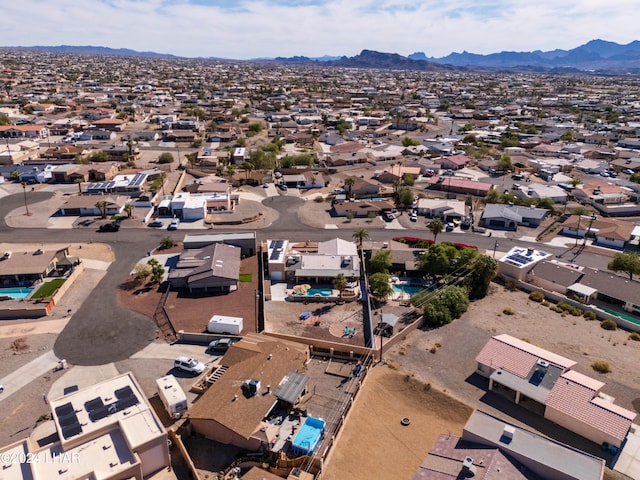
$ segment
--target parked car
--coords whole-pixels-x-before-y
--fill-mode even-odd
[[[276,185],[280,190],[285,191],[289,190],[288,189],[287,185],[283,183],[280,183]]]
[[[346,193],[344,189],[340,188],[335,188],[337,189],[333,189],[331,193],[334,194],[344,194]]]
[[[154,220],[156,221],[149,222],[148,225],[150,227],[156,228],[160,228],[164,226],[164,222],[159,220]]]
[[[189,373],[198,374],[198,375],[204,372],[205,368],[204,364],[190,357],[180,356],[174,362],[174,367],[178,369]]]
[[[412,222],[416,222],[418,217],[416,212],[412,212],[409,217]]]
[[[119,223],[115,222],[111,222],[109,223],[103,224],[99,226],[98,231],[101,232],[115,232],[119,231],[120,227]]]
[[[216,351],[220,352],[228,350],[229,347],[234,344],[236,340],[228,337],[224,337],[211,341],[208,346],[208,351]]]
[[[628,168],[624,170],[623,169],[623,173],[630,175],[634,174],[635,173],[634,170]]]
[[[170,230],[177,230],[180,222],[181,221],[177,218],[173,218],[167,229]]]
[[[270,184],[269,183],[265,183],[261,186],[266,189],[269,188]]]
[[[445,227],[446,232],[450,232],[454,230],[455,226],[456,225],[452,222],[448,222]]]
[[[605,170],[600,173],[601,176],[606,178],[611,176],[609,172]]]

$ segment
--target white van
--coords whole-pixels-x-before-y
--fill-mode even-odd
[[[167,229],[170,230],[177,230],[180,222],[179,218],[173,218]]]

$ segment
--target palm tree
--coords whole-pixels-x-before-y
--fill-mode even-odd
[[[333,285],[335,289],[339,290],[339,300],[342,300],[342,296],[343,292],[346,288],[348,281],[344,274],[341,273],[337,275],[336,276],[333,281]]]
[[[358,249],[362,251],[362,245],[364,240],[370,237],[367,231],[363,228],[359,228],[353,233],[352,237],[357,240],[358,244]]]
[[[102,219],[106,218],[106,211],[108,206],[108,202],[104,201],[97,201],[94,206],[99,209],[101,216]]]
[[[81,178],[77,178],[75,179],[74,180],[74,184],[75,182],[78,186],[79,194],[83,193],[82,192],[81,187],[82,182],[83,184],[83,179]]]
[[[131,218],[132,216],[132,212],[133,212],[135,208],[133,204],[131,203],[126,203],[123,208],[124,208],[124,210],[127,214],[128,218]]]
[[[24,203],[27,217],[28,215],[29,217],[30,213],[28,207],[27,201],[26,188],[27,184],[25,181],[21,181],[22,189],[23,187]]]
[[[348,198],[351,198],[352,196],[352,187],[354,186],[355,182],[355,178],[351,177],[349,177],[344,180],[344,185],[347,187],[348,191]]]
[[[434,236],[434,244],[436,243],[437,237],[444,229],[444,226],[443,221],[439,218],[434,218],[429,224],[428,228]]]

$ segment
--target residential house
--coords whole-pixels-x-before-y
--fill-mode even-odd
[[[537,265],[551,257],[550,253],[530,247],[527,248],[516,246],[512,248],[503,256],[498,261],[498,275],[502,278],[507,280],[518,281],[524,280],[528,273],[534,269]],[[498,245],[498,241],[496,241],[496,248]]]
[[[466,216],[466,204],[457,200],[419,198],[417,202],[417,211],[418,215],[423,215],[429,218],[440,218],[447,222],[457,219],[459,220]]]
[[[471,158],[470,158],[463,154],[458,154],[442,157],[439,160],[442,168],[445,169],[457,170],[461,169],[465,167],[472,162]],[[438,159],[435,160],[437,163]]]
[[[102,119],[109,118],[113,117],[115,113],[113,110],[104,108],[97,108],[91,109],[85,111],[83,115],[87,120],[94,121]]]
[[[631,240],[634,226],[632,223],[613,218],[599,217],[601,216],[572,215],[563,223],[561,233],[569,236],[581,238],[588,236],[594,237],[596,244],[612,248],[623,249],[627,243]]]
[[[384,212],[391,211],[394,207],[393,203],[385,200],[360,200],[356,201],[342,200],[337,200],[333,202],[331,210],[331,216],[338,217],[344,217],[351,215],[356,218],[365,218],[370,217],[373,213],[376,216]]]
[[[255,334],[248,334],[240,341],[233,344],[219,361],[220,378],[207,389],[199,400],[190,408],[189,421],[194,431],[198,434],[224,444],[228,444],[250,451],[258,451],[262,448],[268,450],[278,442],[278,428],[265,421],[279,402],[281,394],[279,388],[287,383],[291,372],[302,371],[309,357],[308,346]],[[299,401],[290,393],[286,395],[286,404]],[[243,382],[237,379],[247,379]]]
[[[54,478],[100,478],[104,480],[141,480],[152,477],[156,473],[171,467],[168,435],[162,423],[147,400],[147,396],[132,374],[128,372],[80,390],[65,392],[64,396],[54,399],[44,399],[49,406],[54,427],[53,434],[36,440],[28,438],[0,449],[0,455],[4,458],[31,458],[40,460],[28,462],[4,462],[3,477],[13,479],[48,480]]]
[[[172,288],[187,289],[191,292],[205,292],[228,293],[237,290],[239,279],[241,256],[241,248],[221,243],[216,243],[199,249],[186,249],[182,251],[175,267],[171,268],[168,276],[168,280]]]
[[[107,130],[105,131],[119,132],[123,131],[124,127],[126,126],[126,122],[124,120],[116,118],[102,118],[92,122],[92,126],[97,129]]]
[[[111,140],[115,140],[117,135],[116,135],[115,131],[111,131],[102,129],[92,129],[83,131],[81,135],[78,138],[79,141],[92,141]]]
[[[40,154],[40,159],[49,163],[68,163],[73,162],[76,157],[83,155],[86,152],[83,148],[71,145],[62,145],[49,148]]]
[[[380,185],[366,180],[361,178],[354,178],[354,184],[350,187],[344,187],[348,194],[350,190],[351,195],[357,197],[369,197],[379,195],[381,192],[381,187]]]
[[[81,195],[69,197],[61,206],[59,210],[61,215],[70,216],[102,216],[101,209],[96,206],[96,202],[106,202],[105,211],[106,216],[110,216],[119,215],[123,213],[125,205],[130,198],[122,196],[109,196],[107,195],[98,197]]]
[[[105,153],[108,157],[110,161],[132,161],[134,162],[140,158],[141,152],[137,146],[132,146],[131,149],[126,145],[108,145],[101,147],[101,151]]]
[[[334,239],[328,241],[319,243],[317,253],[310,253],[302,254],[299,262],[296,266],[294,275],[297,281],[309,280],[315,283],[331,283],[338,274],[342,274],[348,278],[358,278],[360,274],[360,266],[358,253],[356,244],[340,239]]]
[[[570,447],[533,432],[505,422],[498,418],[476,409],[469,418],[463,429],[462,438],[449,434],[441,434],[414,476],[412,480],[456,480],[467,478],[517,480],[537,480],[542,478],[557,480],[602,480],[605,469],[605,461],[600,458]]]
[[[176,216],[185,220],[197,220],[202,219],[206,216],[207,210],[207,200],[205,195],[193,195],[188,192],[180,192],[170,200],[170,210],[172,216]]]
[[[448,192],[452,194],[474,195],[483,197],[487,195],[494,186],[492,184],[454,176],[433,176],[428,179],[429,187],[430,189]]]
[[[548,215],[549,211],[541,208],[499,204],[487,204],[483,212],[479,221],[479,226],[491,228],[511,230],[517,230],[517,226],[525,226],[535,228],[539,226]]]
[[[68,247],[52,249],[21,250],[18,248],[6,252],[2,252],[3,256],[0,260],[0,286],[5,287],[29,287],[44,280],[47,277],[59,270],[67,270],[72,265],[72,261],[68,259],[69,251]]]
[[[514,398],[516,404],[526,399],[544,406],[544,417],[598,444],[609,445],[619,448],[625,439],[637,414],[615,405],[610,397],[602,393],[603,383],[572,370],[576,362],[505,334],[501,334],[491,338],[476,357],[477,366],[476,373],[489,379],[489,390],[499,387],[506,388]]]
[[[0,136],[6,138],[39,138],[43,139],[48,137],[49,133],[48,128],[42,125],[36,125],[27,124],[23,125],[6,125],[0,126]]]

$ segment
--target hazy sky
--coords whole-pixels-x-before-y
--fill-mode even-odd
[[[428,56],[444,56],[452,52],[490,53],[505,50],[518,51],[570,49],[597,38],[625,44],[639,37],[636,14],[637,0],[271,0],[3,0],[1,10],[0,46],[67,45],[91,45],[154,51],[192,57],[198,56],[240,59],[283,56],[357,55],[363,48],[406,55],[421,50]]]

